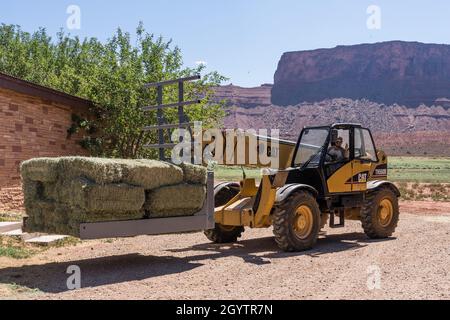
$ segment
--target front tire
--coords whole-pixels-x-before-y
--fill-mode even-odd
[[[315,198],[309,192],[301,191],[290,196],[275,208],[273,215],[273,222],[275,241],[282,250],[289,252],[309,250],[316,244],[321,226],[321,215],[319,207]]]
[[[399,221],[399,208],[397,195],[389,188],[384,188],[377,191],[369,193],[366,197],[364,205],[361,211],[361,220],[364,231],[369,238],[374,239],[382,239],[390,237],[394,233]]]
[[[205,236],[212,242],[217,243],[232,243],[237,242],[238,238],[240,238],[245,230],[245,228],[241,226],[226,226],[216,223],[215,228],[213,229],[204,231]],[[226,204],[239,193],[239,186],[226,186],[219,191],[215,196],[215,207],[219,207]]]
[[[211,230],[207,230],[204,232],[206,237],[211,241],[215,243],[235,243],[241,237],[243,232],[245,231],[244,227],[238,226],[239,227],[231,226],[225,226],[216,223],[215,228]]]

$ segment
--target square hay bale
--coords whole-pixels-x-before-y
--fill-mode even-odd
[[[64,179],[77,178],[83,177],[93,181],[99,184],[117,183],[122,182],[124,174],[124,167],[125,165],[123,161],[114,159],[91,158],[85,157],[63,157],[58,159],[58,170]]]
[[[22,163],[20,169],[22,178],[33,181],[46,182],[55,182],[58,177],[58,158],[39,158],[29,160]]]
[[[195,184],[201,184],[206,185],[207,181],[207,168],[202,166],[195,165],[188,163],[183,163],[179,166],[182,168],[184,176],[184,180],[186,183]]]
[[[146,202],[144,207],[147,213],[150,218],[170,217],[181,216],[188,216],[200,211],[203,206],[206,199],[206,187],[202,185],[182,184],[180,185],[163,187],[155,190],[148,191]]]
[[[59,203],[42,201],[36,203],[36,206],[27,210],[28,218],[23,230],[30,233],[43,233],[68,235],[76,237],[80,236],[80,224],[84,223],[108,221],[134,220],[143,218],[145,214],[144,210],[131,211],[125,212],[107,212],[94,214],[81,208]]]
[[[181,168],[169,163],[145,159],[139,160],[113,159],[90,158],[84,157],[65,157],[59,159],[59,165],[58,169],[61,176],[73,178],[80,177],[84,177],[98,184],[121,183],[121,182],[143,187],[145,189],[152,189],[167,185],[180,184],[183,180],[183,172]]]
[[[119,213],[124,212],[141,210],[145,201],[145,193],[144,188],[122,183],[116,184],[106,184],[102,185],[96,184],[85,178],[76,178],[69,181],[64,181],[57,187],[56,198],[58,202],[78,207],[91,213],[106,212],[115,212]]]
[[[128,161],[126,168],[126,173],[124,177],[124,182],[135,185],[143,186],[147,190],[155,189],[163,186],[179,184],[183,182],[183,170],[178,166],[165,162],[143,159]]]
[[[37,181],[35,181],[28,179],[23,179],[22,182],[22,189],[24,196],[24,202],[26,207],[28,203],[32,203],[35,201],[41,200],[42,188],[42,183]]]
[[[24,225],[24,231],[30,233],[47,231],[52,233],[52,230],[48,230],[48,227],[53,225],[54,218],[52,214],[55,209],[56,205],[55,201],[47,201],[37,200],[30,204],[26,204],[26,212],[28,217],[26,225]]]

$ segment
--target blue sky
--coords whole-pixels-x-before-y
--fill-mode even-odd
[[[389,40],[403,40],[433,43],[450,43],[450,1],[443,0],[421,1],[332,0],[326,1],[276,0],[145,0],[112,1],[100,0],[43,0],[37,1],[15,0],[2,1],[0,12],[0,23],[20,24],[24,30],[32,32],[42,25],[53,36],[61,27],[73,35],[93,36],[105,41],[118,26],[133,33],[139,21],[143,21],[147,30],[155,34],[170,38],[182,49],[185,65],[194,66],[197,61],[206,61],[209,70],[216,70],[229,78],[232,83],[243,86],[255,86],[265,83],[272,83],[277,64],[283,52],[321,48],[347,44],[370,43]],[[77,5],[81,10],[81,30],[68,30],[66,22],[69,16],[66,12],[68,5]],[[369,16],[366,9],[371,5],[377,5],[381,10],[381,29],[369,29],[366,22]]]

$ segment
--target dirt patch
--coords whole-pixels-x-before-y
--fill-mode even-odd
[[[280,252],[273,239],[271,230],[246,230],[242,239],[236,244],[218,245],[209,243],[202,233],[175,235],[149,236],[127,239],[82,242],[75,247],[53,248],[25,260],[0,258],[0,298],[31,299],[450,299],[450,230],[447,218],[450,213],[447,208],[426,212],[431,204],[419,203],[415,212],[408,212],[415,205],[404,201],[399,226],[393,238],[379,241],[369,240],[363,233],[359,222],[349,221],[345,229],[327,230],[327,235],[319,240],[317,246],[312,250],[300,253],[288,253]],[[69,265],[77,265],[81,268],[82,289],[70,292],[66,286],[67,276],[66,272]],[[367,285],[374,270],[380,271],[380,286],[372,289]]]
[[[16,187],[6,188],[0,188],[0,213],[9,211],[16,212],[23,212],[23,195],[21,185]]]
[[[450,215],[450,202],[445,202],[423,201],[400,201],[400,212],[406,212],[411,214],[420,215]]]

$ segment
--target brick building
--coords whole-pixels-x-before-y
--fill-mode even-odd
[[[72,115],[76,114],[82,117],[88,117],[91,102],[73,96],[0,73],[0,211],[22,211],[22,199],[21,184],[19,168],[22,161],[36,157],[46,157],[76,155],[87,155],[86,151],[78,144],[79,136],[75,135],[68,137],[68,130],[72,125]]]

